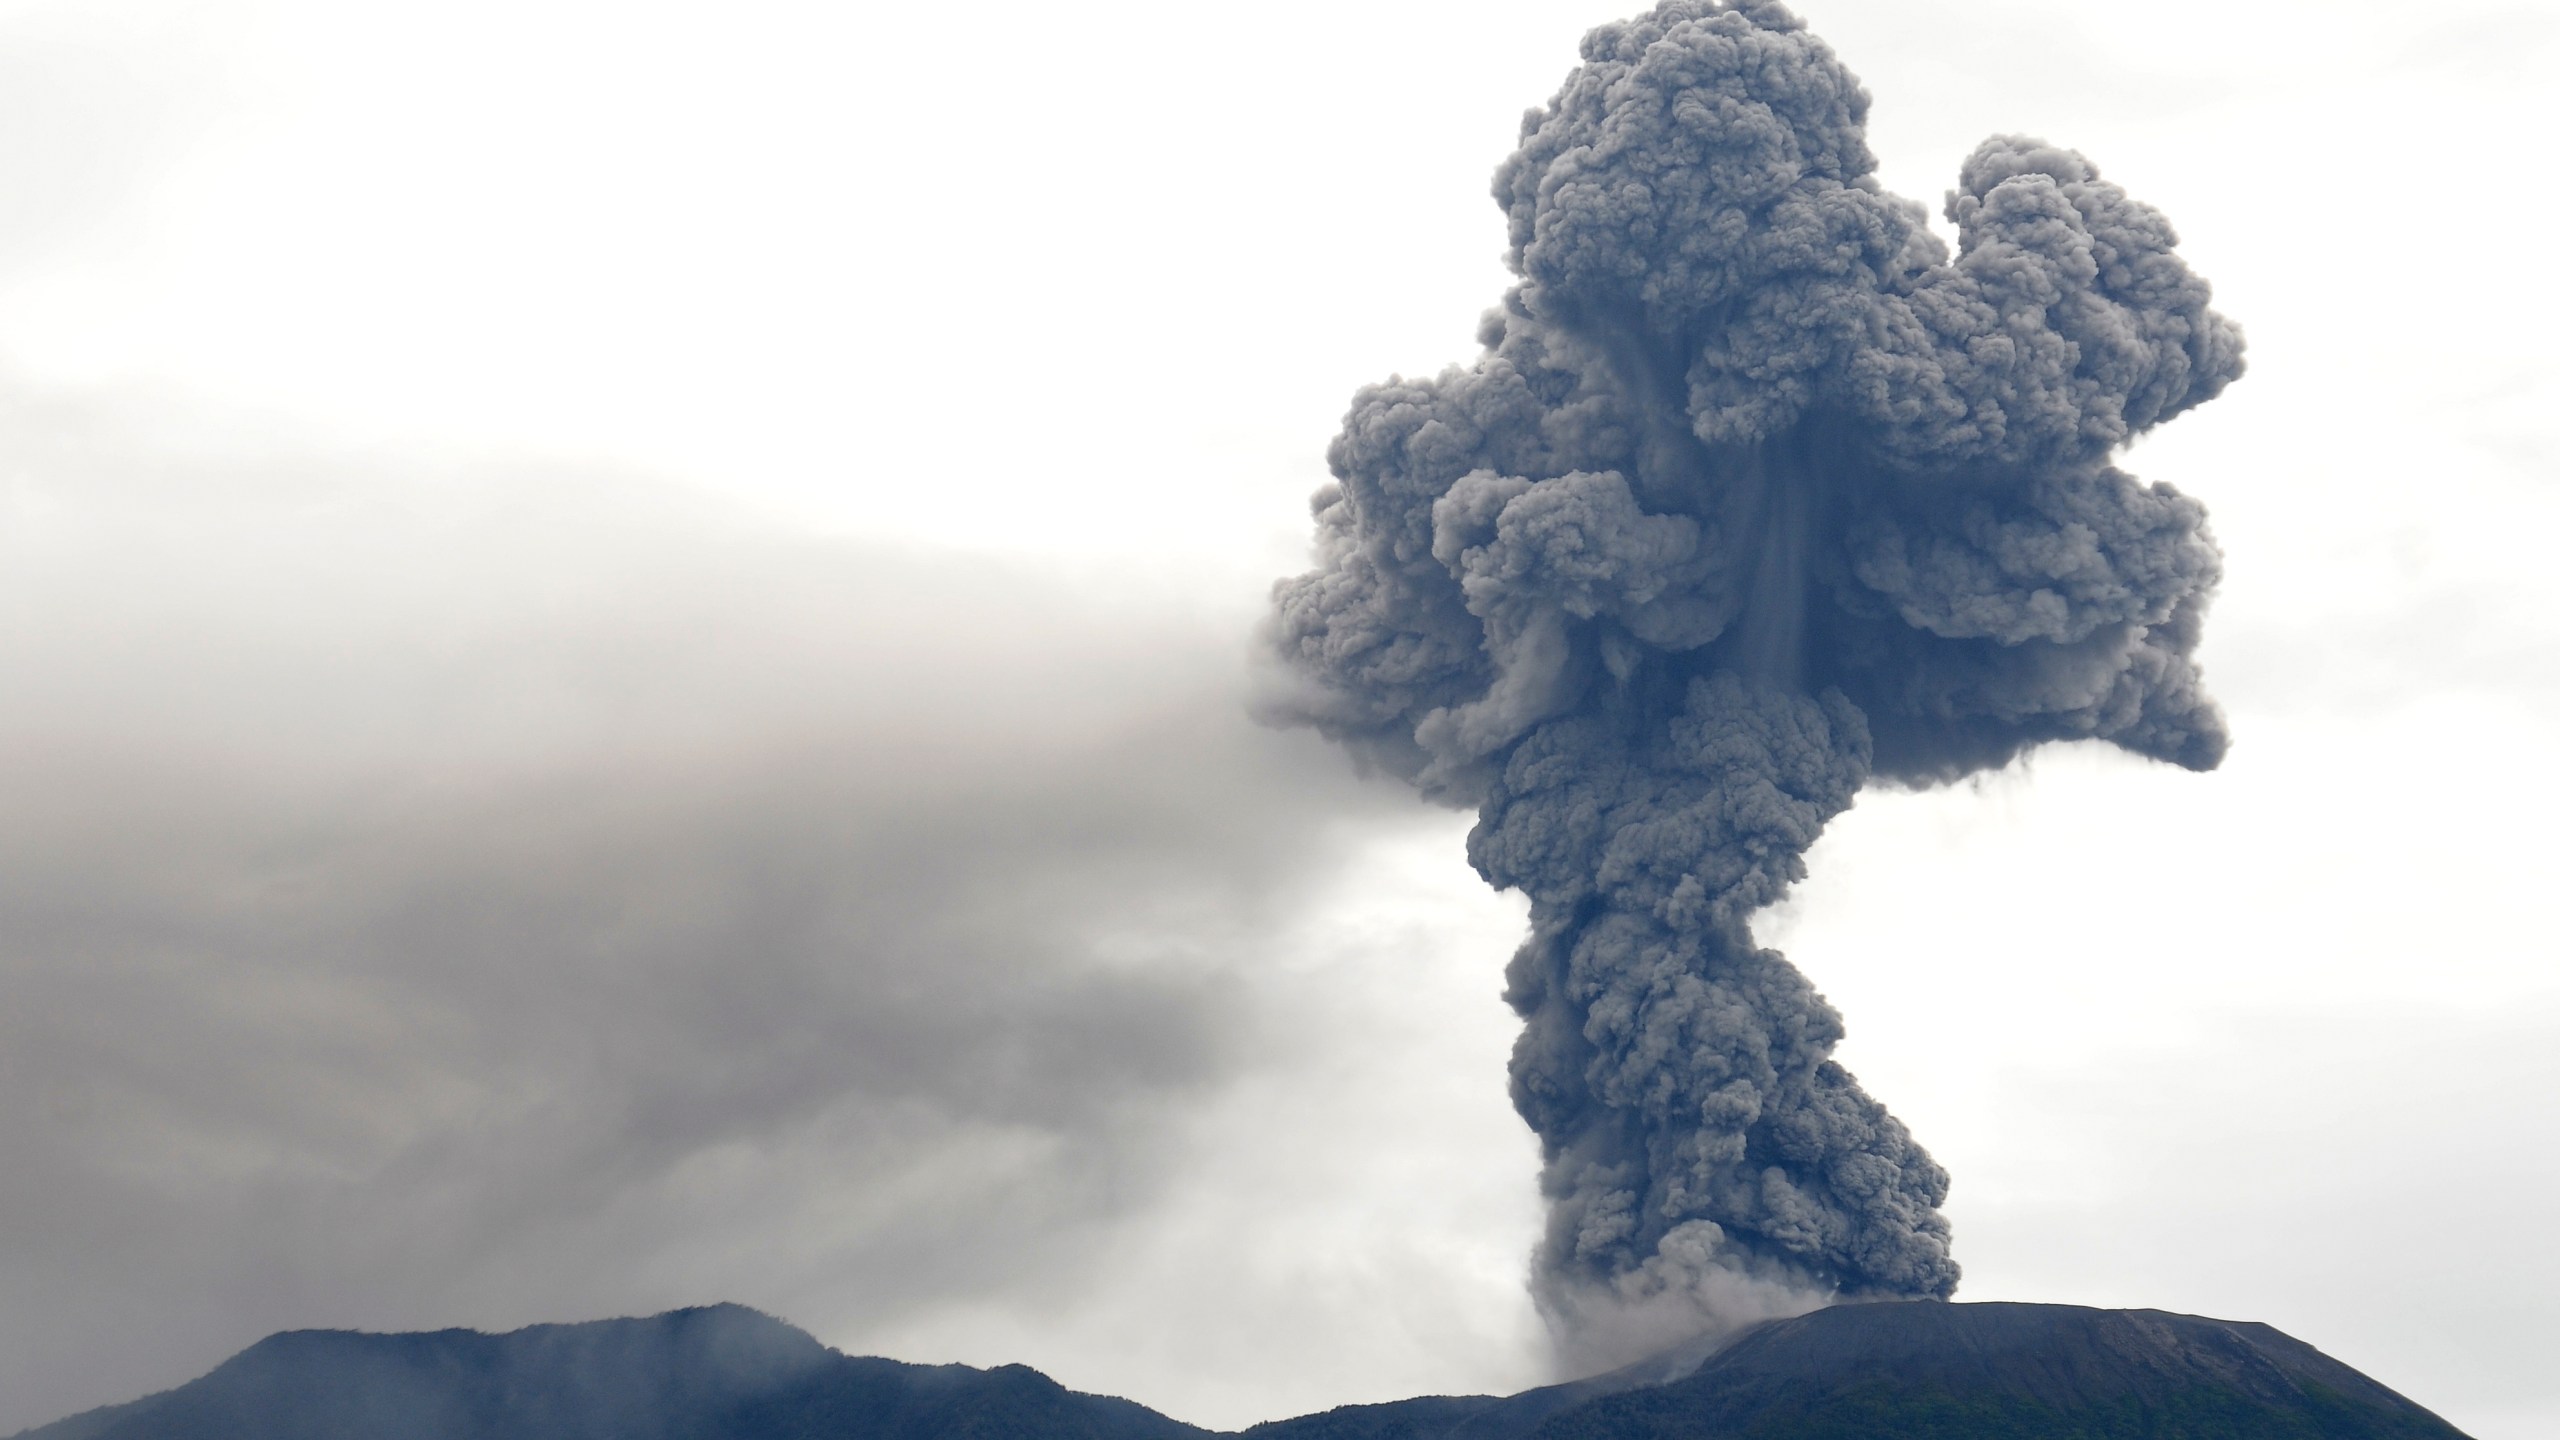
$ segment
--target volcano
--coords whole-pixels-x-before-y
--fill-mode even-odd
[[[1252,1426],[1249,1440],[2071,1440],[2456,1440],[2462,1432],[2390,1389],[2269,1326],[2169,1313],[2036,1304],[1911,1301],[1844,1305],[1758,1326],[1713,1353],[1675,1350],[1607,1375],[1507,1396],[1428,1397],[1345,1408]],[[1204,1440],[1217,1436],[1124,1399],[1073,1392],[1029,1367],[931,1366],[840,1354],[795,1327],[741,1306],[719,1304],[637,1319],[537,1326],[497,1335],[465,1330],[396,1334],[300,1330],[271,1336],[182,1387],[22,1432],[15,1440]]]

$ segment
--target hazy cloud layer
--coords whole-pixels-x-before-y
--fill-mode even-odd
[[[978,562],[774,536],[637,482],[294,458],[150,408],[18,401],[0,421],[9,520],[0,572],[0,1108],[1,1429],[168,1381],[273,1327],[518,1322],[733,1297],[855,1321],[1025,1285],[1078,1263],[1079,1235],[1150,1202],[1185,1108],[1231,1079],[1259,1041],[1235,975],[1320,873],[1334,815],[1365,803],[1311,742],[1259,732],[1241,717],[1234,623]]]

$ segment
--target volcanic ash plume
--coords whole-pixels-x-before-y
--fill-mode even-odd
[[[1832,1057],[1842,1022],[1793,965],[1751,941],[1749,918],[1802,875],[1805,849],[1871,778],[1925,785],[2001,764],[2037,742],[2094,737],[2196,770],[2217,764],[2227,737],[2190,659],[2219,561],[2197,502],[2107,463],[2129,437],[2213,396],[2241,372],[2241,338],[2175,253],[2172,228],[2073,152],[2011,135],[1981,145],[1945,205],[1959,240],[1952,260],[1916,205],[1882,191],[1861,130],[1869,99],[1831,52],[1779,4],[1670,0],[1646,17],[1594,30],[1574,71],[1495,176],[1518,282],[1484,324],[1472,366],[1363,389],[1329,455],[1337,481],[1315,496],[1321,567],[1277,586],[1271,640],[1299,681],[1279,706],[1448,802],[1478,807],[1468,855],[1485,879],[1531,898],[1532,935],[1510,965],[1508,997],[1527,1023],[1511,1064],[1514,1102],[1542,1139],[1551,1216],[1534,1271],[1540,1304],[1580,1358],[1833,1298],[1951,1294],[1945,1173]]]

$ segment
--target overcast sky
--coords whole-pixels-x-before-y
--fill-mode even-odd
[[[736,1299],[860,1353],[1033,1366],[1215,1426],[1426,1391],[1517,1389],[1548,1378],[1522,1279],[1538,1222],[1533,1143],[1506,1103],[1500,972],[1526,911],[1464,868],[1464,822],[1245,716],[1249,633],[1271,576],[1300,565],[1324,447],[1355,385],[1462,360],[1504,281],[1489,173],[1618,1],[927,7],[88,0],[0,4],[0,1287],[0,1433],[186,1380],[275,1328],[509,1326]],[[1841,1057],[1949,1168],[1963,1297],[2148,1306],[2277,1324],[2492,1440],[2560,1431],[2560,982],[2551,826],[2560,809],[2560,309],[2548,271],[2560,16],[2532,0],[2235,0],[2205,16],[2051,0],[1806,0],[1801,11],[1867,81],[1887,185],[1933,203],[1984,134],[2026,130],[2075,147],[2171,219],[2251,344],[2249,377],[2125,462],[2210,504],[2229,570],[2202,654],[2237,744],[2211,775],[2070,749],[1954,791],[1867,795],[1812,852],[1813,878],[1762,925],[1848,1017]]]

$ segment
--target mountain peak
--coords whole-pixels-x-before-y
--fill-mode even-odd
[[[1662,1384],[1615,1388],[1528,1432],[1541,1437],[1890,1434],[2111,1437],[2235,1436],[2329,1440],[2456,1440],[2460,1432],[2413,1402],[2271,1326],[2150,1310],[2112,1310],[2050,1304],[1918,1300],[1846,1304],[1755,1327],[1681,1377]]]

